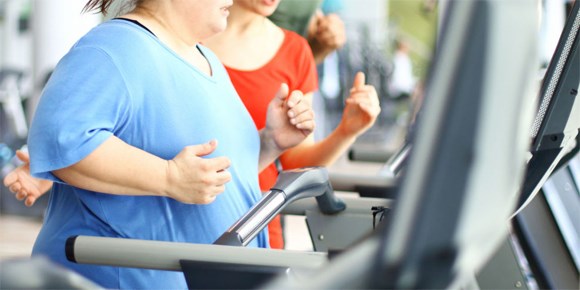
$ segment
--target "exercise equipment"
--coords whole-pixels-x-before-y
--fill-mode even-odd
[[[522,1],[449,1],[434,64],[431,68],[425,90],[425,104],[419,119],[410,159],[401,183],[401,188],[386,224],[372,237],[346,251],[310,277],[307,282],[309,288],[336,289],[467,288],[473,288],[476,283],[474,277],[500,247],[507,236],[508,218],[515,208],[518,196],[518,189],[523,179],[526,153],[530,138],[529,131],[533,114],[535,64],[537,59],[535,45],[536,10],[533,3]],[[265,285],[265,289],[305,287],[304,281],[279,281]],[[511,16],[517,12],[517,19]]]
[[[522,251],[526,258],[530,273],[539,289],[576,289],[580,283],[580,258],[579,254],[580,220],[580,173],[577,168],[580,164],[580,155],[576,154],[569,164],[556,171],[544,184],[542,188],[528,205],[514,218],[514,234],[521,245]]]
[[[538,97],[539,103],[531,129],[531,138],[530,155],[527,165],[526,176],[516,213],[521,210],[531,201],[547,179],[558,166],[566,163],[566,156],[570,157],[575,155],[568,152],[575,146],[574,138],[578,135],[578,126],[580,115],[577,103],[578,88],[580,80],[580,61],[579,40],[580,16],[578,12],[578,5],[574,5],[570,11],[566,24],[563,30],[558,44],[543,78]],[[331,180],[336,190],[359,192],[361,196],[384,197],[393,197],[396,191],[397,179],[407,160],[413,143],[408,139],[398,152],[391,156],[380,171],[376,175],[338,174],[331,174]],[[376,152],[358,153],[368,159],[377,156]],[[385,154],[378,153],[379,158]]]
[[[580,138],[578,132],[580,125],[580,108],[577,94],[580,83],[580,63],[579,32],[580,12],[577,4],[571,9],[566,25],[562,31],[560,41],[544,77],[538,95],[539,102],[532,128],[532,142],[525,180],[518,205],[519,210],[523,210],[512,222],[515,229],[514,234],[507,237],[498,250],[489,260],[486,265],[476,276],[477,284],[483,289],[525,288],[530,276],[536,277],[541,288],[575,288],[578,284],[579,263],[577,238],[580,228],[575,220],[580,220],[579,212],[580,197],[574,191],[580,183],[580,171],[573,162],[566,166],[578,153]],[[357,240],[351,235],[361,232],[360,226],[354,232],[337,229],[332,224],[334,217],[322,218],[315,214],[309,213],[307,219],[315,249],[325,248],[317,245],[323,242],[316,239],[320,232],[325,231],[327,236],[337,236],[326,232],[333,230],[347,241]],[[520,260],[527,259],[532,271],[527,271],[525,266],[520,264]],[[365,180],[350,178],[351,181],[358,180],[358,185],[351,185],[352,189],[360,187]],[[544,182],[559,167],[563,167],[562,172]],[[530,208],[526,209],[525,202],[528,198],[531,203]],[[534,198],[543,186],[542,196]],[[552,204],[548,203],[547,196],[551,196]],[[347,221],[339,221],[343,224],[350,225]],[[563,225],[558,227],[558,218]],[[338,246],[335,241],[331,246]],[[570,176],[566,179],[567,171]]]
[[[28,128],[24,109],[22,105],[23,99],[20,92],[22,80],[24,76],[24,72],[14,69],[9,69],[5,68],[0,70],[0,109],[4,110],[6,115],[8,124],[10,124],[10,128],[6,128],[15,133],[14,137],[22,139],[27,137]]]
[[[13,258],[0,261],[0,289],[77,289],[98,290],[103,288],[80,275],[50,261],[44,257],[35,257],[30,259],[18,258]]]
[[[528,165],[526,180],[532,181],[523,187],[519,210],[513,221],[515,235],[520,242],[532,275],[539,288],[546,289],[572,289],[580,286],[580,263],[578,235],[580,230],[580,164],[578,160],[580,144],[580,103],[578,96],[580,84],[580,4],[577,0],[569,14],[557,47],[546,73],[541,93],[546,101],[541,103],[540,109],[533,132],[532,157]],[[538,118],[542,118],[543,122],[538,123]]]

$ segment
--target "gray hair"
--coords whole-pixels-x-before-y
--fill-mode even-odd
[[[110,13],[111,11],[113,16],[117,16],[123,14],[132,10],[139,4],[146,0],[121,0],[117,1],[113,0],[89,0],[83,9],[83,12],[89,12],[94,11],[106,15]]]

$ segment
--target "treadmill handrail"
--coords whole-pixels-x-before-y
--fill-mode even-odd
[[[75,236],[67,239],[66,246],[66,256],[69,261],[81,264],[88,264],[175,271],[181,271],[180,260],[200,261],[222,263],[235,263],[249,265],[256,265],[310,269],[321,267],[327,263],[327,254],[318,252],[304,252],[283,250],[203,244],[181,243],[174,242],[87,236]]]
[[[322,211],[326,213],[335,213],[344,210],[345,204],[340,200],[334,196],[334,192],[330,184],[326,168],[319,167],[306,168],[284,171],[279,176],[276,183],[267,194],[221,236],[213,244],[236,246],[245,246],[261,231],[266,227],[269,222],[289,204],[296,200],[311,197],[317,197],[318,204]]]

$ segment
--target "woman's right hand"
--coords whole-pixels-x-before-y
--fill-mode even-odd
[[[39,197],[46,193],[52,187],[52,181],[32,177],[30,173],[30,160],[29,155],[26,151],[18,150],[16,152],[16,157],[24,163],[19,166],[7,175],[3,180],[4,184],[9,190],[15,194],[16,199],[20,200],[24,200],[24,204],[29,207],[33,205]]]
[[[168,181],[167,196],[184,203],[193,204],[208,204],[214,201],[217,195],[225,191],[225,184],[232,179],[231,173],[227,170],[230,165],[230,161],[227,157],[201,158],[212,153],[217,147],[217,141],[213,140],[207,143],[185,147],[180,153],[171,160],[168,161],[167,174]]]

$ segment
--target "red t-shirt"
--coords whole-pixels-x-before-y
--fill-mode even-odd
[[[265,127],[268,104],[274,98],[282,83],[287,83],[290,91],[299,90],[305,93],[314,92],[318,87],[318,81],[315,62],[310,48],[306,40],[298,34],[288,30],[283,30],[285,35],[283,43],[276,54],[270,61],[260,68],[250,71],[234,69],[226,66],[228,72],[235,88],[252,117],[258,130]],[[259,174],[260,187],[262,191],[268,191],[274,184],[278,175],[278,170],[273,162]],[[270,244],[272,248],[283,248],[283,239],[279,216],[269,225],[270,237]]]

